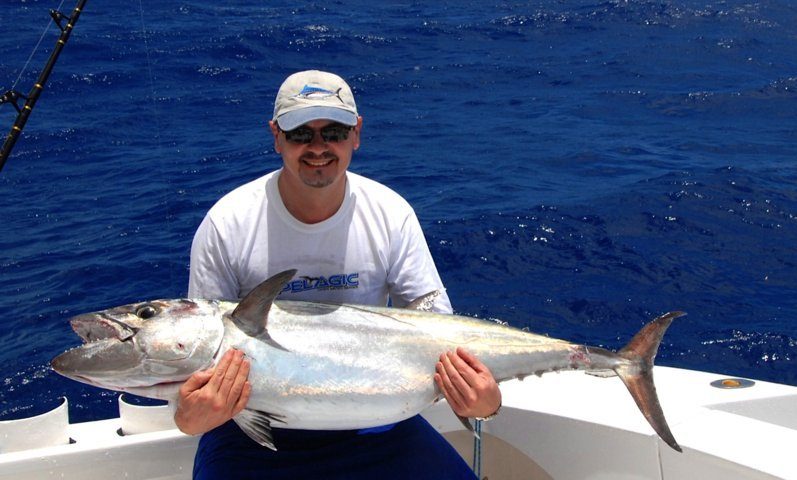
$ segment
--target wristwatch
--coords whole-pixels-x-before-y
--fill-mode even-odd
[[[475,417],[476,420],[483,421],[489,421],[496,417],[499,413],[502,405],[502,403],[499,403],[499,405],[495,411],[491,414],[485,417]]]

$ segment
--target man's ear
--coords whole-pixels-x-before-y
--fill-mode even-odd
[[[361,134],[363,122],[362,116],[358,116],[357,124],[354,128],[354,132],[355,136],[353,146],[354,150],[358,149],[360,145]]]
[[[281,145],[279,139],[279,129],[275,121],[272,120],[268,122],[272,135],[274,139],[274,148],[276,152],[281,154]]]

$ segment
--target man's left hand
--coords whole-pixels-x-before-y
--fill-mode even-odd
[[[436,368],[435,381],[447,400],[452,409],[457,415],[470,418],[475,417],[486,417],[496,412],[501,404],[501,393],[497,383],[488,368],[474,356],[461,347],[455,351],[442,354]]]

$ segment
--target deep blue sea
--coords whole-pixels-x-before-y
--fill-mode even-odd
[[[415,207],[456,311],[579,342],[619,349],[649,319],[671,309],[689,313],[670,327],[656,363],[797,385],[797,6],[789,0],[463,1],[215,1],[89,0],[0,180],[0,419],[39,414],[67,395],[73,422],[115,416],[115,394],[63,379],[49,370],[49,359],[80,342],[67,323],[71,315],[147,299],[180,297],[186,294],[189,248],[195,228],[214,201],[234,187],[281,166],[266,127],[279,83],[293,71],[315,68],[337,72],[351,83],[364,121],[363,142],[350,169],[392,186]],[[53,25],[24,69],[59,0],[1,0],[0,89],[28,92],[58,38]],[[9,104],[0,107],[0,134],[5,135],[17,114]],[[67,0],[60,9],[69,14],[75,2]]]

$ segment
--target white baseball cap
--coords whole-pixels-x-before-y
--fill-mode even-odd
[[[291,75],[284,81],[279,90],[276,98],[273,119],[283,131],[289,131],[314,120],[325,119],[351,126],[357,125],[358,114],[352,91],[346,82],[339,76],[331,73],[314,70],[309,70],[296,73]]]

